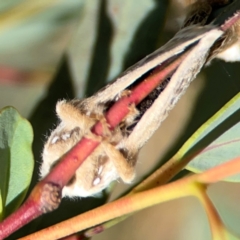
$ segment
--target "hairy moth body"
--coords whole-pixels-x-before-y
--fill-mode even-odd
[[[108,85],[91,97],[83,100],[61,101],[57,103],[56,109],[60,122],[56,129],[52,132],[45,145],[43,152],[43,162],[40,171],[41,177],[47,175],[54,165],[58,163],[59,159],[84,137],[91,139],[98,139],[101,143],[76,171],[75,175],[63,189],[63,196],[85,196],[94,195],[108,186],[110,182],[120,178],[126,183],[130,183],[134,178],[138,151],[153,134],[184,92],[196,75],[208,60],[210,60],[226,46],[232,46],[232,42],[236,43],[236,38],[229,37],[227,32],[231,32],[234,26],[238,29],[240,23],[234,25],[225,32],[223,22],[216,26],[212,24],[204,26],[195,25],[189,26],[189,21],[185,21],[186,27],[178,32],[175,37],[162,47],[128,69],[114,82]],[[144,81],[141,77],[159,67],[164,66],[184,55],[187,52],[186,56],[170,76],[171,80],[165,79],[154,91],[154,99],[150,99],[151,105],[145,102],[142,107],[133,105],[129,106],[129,113],[114,130],[109,130],[107,121],[105,115],[109,108],[122,97],[131,93],[131,87],[140,80]],[[90,130],[99,120],[103,127],[103,132],[102,136],[97,136]],[[209,10],[208,6],[203,12],[208,14]],[[203,22],[207,21],[204,15]]]

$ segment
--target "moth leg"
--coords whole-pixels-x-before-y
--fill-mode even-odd
[[[189,9],[185,20],[182,28],[184,28],[188,26],[197,24],[202,26],[205,25],[212,11],[217,8],[225,5],[229,3],[231,1],[227,0],[197,0],[189,6]]]
[[[56,111],[59,118],[66,124],[70,126],[75,125],[73,126],[78,126],[80,127],[82,131],[86,129],[89,130],[94,123],[95,121],[95,119],[93,119],[85,115],[82,111],[82,109],[78,108],[75,106],[74,106],[72,102],[68,102],[66,100],[58,101],[58,102],[56,106]]]
[[[130,161],[126,158],[125,158],[123,154],[111,144],[105,141],[103,141],[102,144],[102,146],[105,152],[114,165],[117,170],[120,177],[125,183],[131,183],[135,176],[135,160],[133,161],[130,160]]]
[[[188,26],[198,24],[203,25],[206,23],[209,16],[212,11],[212,6],[206,1],[196,1],[196,2],[191,5],[190,5],[187,16],[185,20],[182,28],[184,28]]]

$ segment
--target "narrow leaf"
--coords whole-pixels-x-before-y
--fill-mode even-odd
[[[239,148],[240,140],[240,93],[239,93],[233,98],[224,106],[212,117],[197,130],[183,146],[178,152],[177,155],[178,159],[189,157],[197,154],[189,164],[186,168],[191,171],[196,172],[201,172],[225,162],[236,157],[240,156],[240,146]],[[228,181],[240,181],[240,175],[236,175],[228,179]]]

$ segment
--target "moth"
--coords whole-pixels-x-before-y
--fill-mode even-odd
[[[236,19],[240,14],[235,10],[240,8],[239,0],[227,5],[222,13],[212,19],[212,7],[216,8],[216,1],[201,1],[204,5],[199,5],[197,1],[192,6],[185,21],[184,26],[169,42],[128,69],[113,82],[92,96],[82,100],[76,99],[69,101],[63,100],[58,102],[56,108],[59,124],[51,133],[44,147],[42,155],[43,160],[40,171],[41,178],[45,176],[58,162],[61,156],[72,148],[83,136],[90,139],[95,137],[91,129],[99,120],[102,124],[104,131],[101,143],[77,170],[71,181],[63,188],[62,195],[71,197],[76,196],[84,197],[94,195],[108,186],[110,182],[120,178],[126,183],[131,183],[134,178],[138,152],[141,148],[157,129],[200,70],[204,64],[236,43],[238,39],[232,33],[239,25]],[[143,101],[137,105],[129,105],[129,113],[113,131],[109,131],[105,115],[112,105],[124,96],[131,94],[133,88],[158,68],[163,68],[180,57],[186,55],[179,65]],[[201,7],[206,8],[206,3],[209,10],[203,12]],[[221,2],[218,7],[226,6]],[[234,25],[231,20],[235,19]],[[230,33],[234,36],[229,37]]]

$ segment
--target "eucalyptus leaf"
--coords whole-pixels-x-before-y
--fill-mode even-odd
[[[196,173],[201,172],[237,157],[240,156],[240,93],[239,93],[233,98],[224,106],[212,117],[199,128],[190,138],[177,153],[178,157],[183,158],[195,155],[197,152],[197,154],[189,164],[186,168],[191,171],[196,172]],[[232,181],[236,182],[240,181],[240,173],[227,179],[228,181]]]
[[[0,39],[0,65],[15,67],[25,70],[40,69],[48,69],[56,64],[70,40],[73,34],[74,26],[78,23],[84,3],[84,0],[55,0],[43,1],[17,0],[7,3],[10,1],[1,1],[0,6],[0,11],[4,14],[1,14],[0,31],[1,38]]]
[[[33,156],[31,148],[32,143],[33,139],[33,133],[32,128],[30,124],[26,119],[22,118],[16,110],[12,107],[7,107],[2,109],[0,113],[0,185],[1,199],[3,208],[1,212],[1,216],[2,218],[14,211],[21,203],[26,194],[29,185],[31,180],[34,165]]]

